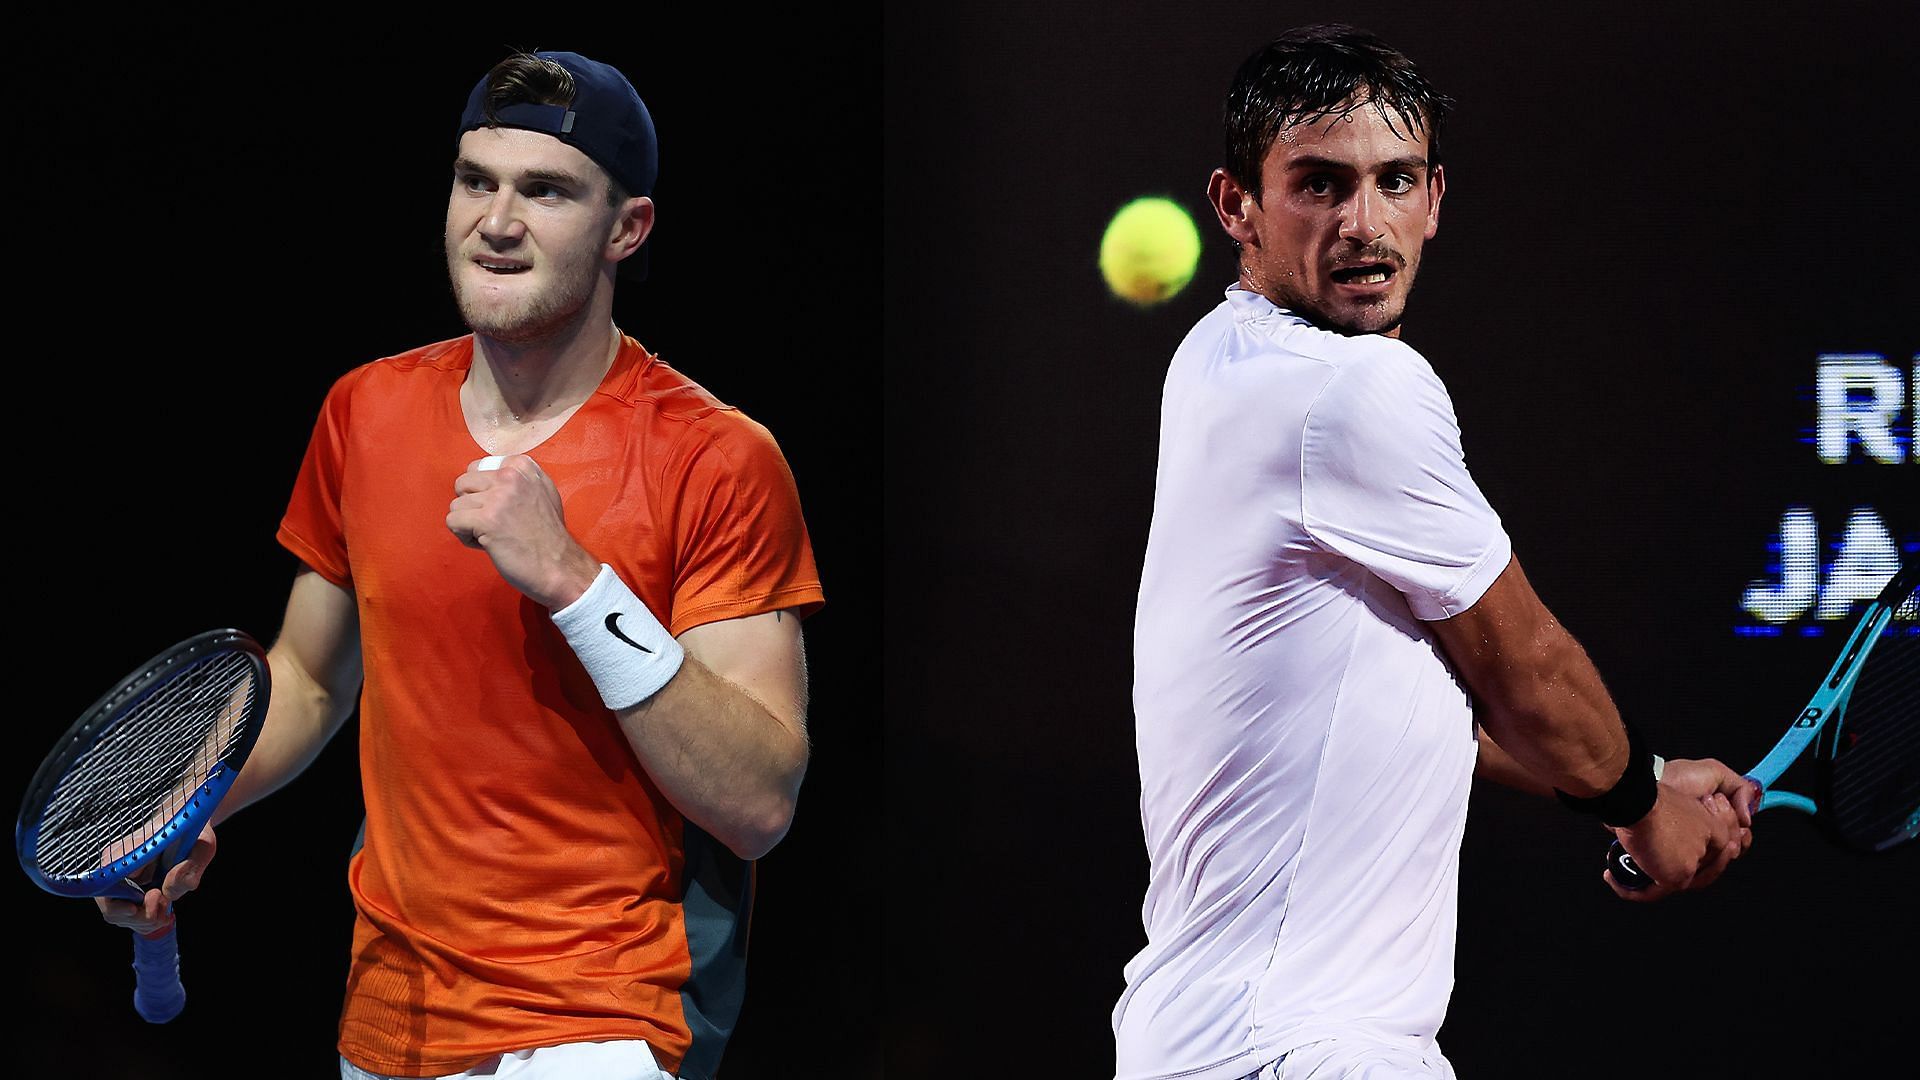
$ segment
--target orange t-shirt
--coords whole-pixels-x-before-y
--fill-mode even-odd
[[[470,336],[369,363],[340,378],[323,404],[278,539],[316,572],[356,595],[364,660],[360,756],[366,809],[365,840],[348,865],[357,919],[338,1049],[360,1068],[407,1077],[457,1072],[497,1053],[577,1041],[644,1038],[664,1068],[688,1077],[709,1076],[739,1006],[752,869],[686,821],[649,780],[588,676],[544,609],[505,583],[484,552],[460,545],[443,523],[456,477],[487,451],[469,436],[458,397],[473,357]],[[567,527],[585,549],[614,570],[675,636],[698,624],[789,608],[810,614],[823,599],[791,472],[768,432],[626,338],[603,383],[555,435],[529,452],[562,493]]]

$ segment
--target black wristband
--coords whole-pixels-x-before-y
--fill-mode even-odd
[[[1597,817],[1611,827],[1628,827],[1643,819],[1656,803],[1658,780],[1655,769],[1655,759],[1632,726],[1628,725],[1629,755],[1625,770],[1613,787],[1599,795],[1589,798],[1576,797],[1556,788],[1556,796],[1570,809]]]

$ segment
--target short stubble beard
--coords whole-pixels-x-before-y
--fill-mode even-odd
[[[1250,283],[1277,306],[1292,312],[1319,328],[1348,336],[1390,333],[1401,325],[1412,293],[1418,263],[1394,259],[1397,265],[1396,276],[1405,276],[1407,283],[1406,294],[1401,298],[1399,310],[1393,312],[1381,326],[1370,326],[1337,319],[1305,297],[1291,292],[1286,286],[1287,276],[1270,277],[1264,274],[1249,275]],[[1387,310],[1383,307],[1371,310]]]
[[[464,322],[475,333],[507,344],[524,345],[551,338],[578,316],[591,300],[597,271],[597,267],[583,266],[575,274],[564,268],[554,276],[548,287],[531,296],[517,297],[503,305],[486,305],[466,292],[460,272],[461,265],[471,265],[467,257],[450,247],[448,253],[449,284]]]

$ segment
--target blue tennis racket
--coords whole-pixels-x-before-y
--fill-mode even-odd
[[[208,822],[250,753],[264,720],[271,681],[263,649],[245,632],[228,629],[208,632],[182,642],[139,667],[80,716],[39,768],[25,796],[16,828],[16,849],[27,876],[46,891],[68,897],[111,897],[141,902],[149,883],[155,888]],[[151,1023],[167,1023],[185,1007],[173,924],[151,937],[135,933],[136,1011]]]
[[[1920,563],[1899,570],[1860,616],[1835,663],[1784,736],[1747,775],[1764,789],[1758,810],[1787,808],[1812,816],[1834,843],[1861,852],[1885,851],[1920,836],[1920,626],[1892,626],[1896,613],[1914,614]],[[1643,889],[1652,882],[1616,840],[1607,855],[1614,880],[1629,890]],[[1773,788],[1810,746],[1813,750],[1814,797]]]

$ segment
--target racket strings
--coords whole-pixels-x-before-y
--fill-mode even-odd
[[[141,847],[163,829],[186,805],[241,739],[255,693],[252,663],[245,653],[227,652],[194,660],[109,724],[96,743],[77,757],[56,787],[40,826],[36,855],[41,871],[51,877],[81,877]]]
[[[1868,655],[1835,732],[1822,808],[1833,828],[1852,846],[1877,849],[1909,833],[1920,808],[1920,635],[1896,624]]]
[[[70,858],[95,857],[92,865],[79,867],[83,872],[136,849],[181,810],[217,764],[230,739],[245,703],[244,693],[236,702],[230,689],[234,673],[209,666],[179,678],[153,694],[116,725],[110,737],[81,759],[58,790],[48,815],[49,827],[72,836]],[[94,796],[106,794],[124,801],[121,814],[101,813]]]

